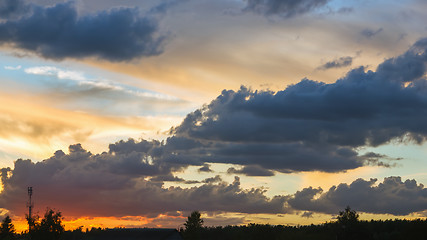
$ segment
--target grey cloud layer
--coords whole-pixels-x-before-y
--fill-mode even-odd
[[[325,6],[329,0],[301,0],[297,1],[293,0],[246,0],[247,4],[243,11],[249,11],[253,12],[267,16],[273,16],[275,15],[287,18],[307,13],[316,9],[317,8]]]
[[[423,211],[427,209],[427,188],[413,180],[402,181],[400,177],[389,177],[376,186],[376,178],[369,181],[359,179],[350,184],[341,184],[323,193],[322,189],[309,187],[290,195],[278,195],[271,198],[266,197],[266,190],[258,188],[242,189],[238,176],[232,183],[223,182],[219,175],[204,180],[197,186],[188,188],[174,187],[164,188],[163,183],[146,179],[158,176],[164,180],[177,180],[165,178],[168,168],[164,169],[157,159],[146,159],[141,152],[151,152],[159,142],[129,141],[110,146],[110,152],[94,155],[86,151],[79,145],[71,145],[69,155],[59,151],[52,157],[41,162],[35,163],[28,160],[17,160],[13,169],[7,168],[1,169],[1,180],[4,188],[0,195],[0,207],[8,210],[15,214],[25,213],[25,205],[21,200],[26,198],[26,188],[32,185],[38,209],[42,209],[47,206],[61,210],[66,217],[139,216],[154,217],[161,213],[171,216],[197,209],[201,211],[280,214],[305,211],[322,213],[335,214],[349,204],[358,211],[372,213],[387,213],[397,215],[404,215]],[[307,212],[301,216],[310,217]]]
[[[161,53],[166,37],[160,35],[156,19],[148,17],[141,17],[137,9],[125,8],[118,8],[86,16],[78,16],[77,11],[71,2],[48,7],[32,6],[32,14],[18,19],[10,19],[0,24],[0,44],[11,44],[16,47],[34,52],[46,58],[55,59],[73,58],[96,57],[112,61],[124,61],[146,56],[157,55]]]
[[[164,148],[163,157],[164,161],[175,164],[200,165],[206,163],[227,163],[243,165],[257,165],[257,169],[244,168],[240,173],[249,174],[249,169],[253,177],[257,172],[262,176],[273,173],[268,170],[275,170],[287,173],[294,171],[311,171],[315,170],[331,172],[341,171],[345,169],[353,169],[362,166],[364,160],[357,156],[356,152],[348,148],[336,148],[328,146],[311,146],[301,143],[279,143],[245,142],[214,141],[200,140],[193,140],[193,144],[189,144],[184,148],[179,149],[168,142]],[[173,137],[174,141],[182,141],[189,142],[188,139]]]
[[[148,159],[141,153],[152,150],[158,143],[142,141],[138,143],[133,142],[129,143],[122,142],[111,148],[109,153],[94,155],[86,151],[79,145],[70,145],[70,154],[65,154],[61,151],[56,152],[54,156],[41,162],[34,163],[29,160],[17,160],[13,170],[6,168],[1,169],[1,178],[4,189],[0,194],[0,206],[18,214],[25,212],[24,205],[20,199],[25,199],[25,188],[32,185],[38,209],[42,209],[47,206],[59,209],[67,216],[135,216],[139,215],[148,216],[156,216],[161,213],[167,213],[179,211],[191,211],[195,209],[206,211],[222,211],[252,213],[286,213],[284,203],[287,197],[279,196],[269,199],[264,195],[265,191],[260,189],[253,189],[245,190],[240,187],[240,181],[237,176],[232,184],[224,183],[219,176],[203,180],[204,184],[197,187],[187,188],[174,187],[164,188],[161,183],[143,179],[148,176],[161,176],[170,169],[157,163],[157,159]],[[134,151],[137,147],[141,152]],[[119,151],[114,147],[120,147]]]

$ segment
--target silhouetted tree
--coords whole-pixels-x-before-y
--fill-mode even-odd
[[[11,219],[9,216],[6,216],[3,220],[1,224],[0,233],[0,239],[3,240],[10,240],[15,239],[15,229]]]
[[[338,234],[338,238],[341,239],[359,239],[361,233],[359,224],[358,223],[359,214],[354,210],[351,210],[350,206],[347,206],[344,211],[340,211],[338,216],[337,218],[338,228],[339,226]]]
[[[199,211],[193,211],[190,216],[188,216],[186,223],[184,223],[186,230],[200,229],[202,226],[204,222],[202,218],[201,220],[201,215]]]
[[[39,223],[38,216],[32,217],[27,216],[27,220],[29,225],[29,233],[31,240],[59,240],[61,235],[64,231],[64,227],[62,224],[62,216],[61,212],[56,212],[56,214],[54,210],[48,208],[45,213],[44,217]]]
[[[350,225],[358,222],[359,214],[357,214],[355,210],[351,210],[350,206],[347,206],[344,211],[340,211],[339,214],[338,218],[337,216],[338,222],[340,224],[346,226],[346,225]]]
[[[26,214],[26,218],[28,225],[28,232],[30,236],[31,234],[34,230],[38,228],[39,222],[39,217],[38,215],[32,216],[30,218],[30,216]]]
[[[184,225],[186,228],[184,234],[185,238],[188,239],[199,239],[200,231],[202,228],[204,222],[202,218],[201,220],[201,215],[199,211],[193,211],[188,217],[186,223],[185,221]]]

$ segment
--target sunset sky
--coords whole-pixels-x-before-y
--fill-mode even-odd
[[[262,223],[291,225],[329,222],[348,205],[360,213],[362,219],[425,218],[427,214],[427,69],[427,0],[300,0],[98,0],[0,0],[0,166],[1,172],[0,219],[9,214],[19,230],[24,230],[28,187],[33,186],[36,213],[42,216],[47,206],[63,212],[67,229],[78,227],[181,227],[191,210],[200,210],[206,226],[235,224]]]

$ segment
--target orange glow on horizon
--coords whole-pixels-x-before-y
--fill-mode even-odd
[[[92,217],[84,216],[74,219],[70,219],[64,218],[63,223],[65,230],[73,230],[77,229],[81,227],[83,231],[93,228],[160,228],[177,228],[184,223],[186,218],[182,216],[174,216],[160,215],[155,218],[149,218],[141,216],[108,217]],[[28,230],[27,222],[24,218],[20,218],[12,217],[12,222],[14,225],[17,232],[24,232]]]
[[[172,228],[179,229],[186,222],[186,217],[182,216],[170,216],[162,214],[155,218],[149,218],[141,216],[107,217],[81,217],[74,219],[63,219],[65,230],[74,230],[80,228],[85,231],[95,228]],[[217,215],[210,216],[202,213],[202,217],[205,221],[205,226],[218,226],[217,220],[224,220],[243,217],[245,220],[239,224],[230,223],[233,225],[244,225],[252,223],[279,225],[287,225],[294,226],[301,225],[320,224],[332,221],[335,221],[332,215],[319,213],[315,213],[311,218],[300,217],[302,212],[297,212],[292,214],[253,214],[231,213],[224,213]],[[370,221],[371,220],[404,219],[412,220],[419,219],[426,218],[420,214],[401,216],[399,217],[387,214],[372,214],[360,212],[360,220]],[[20,218],[12,217],[12,221],[18,233],[28,231],[27,220]],[[220,224],[221,226],[230,225],[230,224]]]

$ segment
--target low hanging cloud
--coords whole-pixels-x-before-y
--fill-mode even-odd
[[[328,0],[302,0],[298,1],[290,0],[246,0],[246,5],[243,11],[248,12],[252,12],[263,15],[268,16],[279,16],[285,18],[289,18],[307,13],[324,6],[330,1]]]
[[[169,179],[163,176],[172,176],[172,167],[163,165],[162,161],[156,158],[150,159],[147,154],[156,155],[153,151],[161,144],[155,141],[128,141],[110,145],[110,151],[95,155],[85,150],[79,145],[70,145],[69,154],[58,151],[51,158],[35,163],[29,160],[17,160],[13,168],[2,168],[0,172],[3,190],[0,194],[0,206],[14,215],[21,215],[25,210],[26,189],[29,185],[33,187],[36,209],[40,210],[49,207],[58,209],[68,217],[109,217],[142,216],[152,218],[162,214],[169,216],[178,216],[195,209],[206,212],[232,212],[252,214],[262,213],[273,214],[302,213],[302,217],[310,217],[315,213],[336,214],[348,205],[360,212],[402,215],[421,212],[427,210],[427,188],[413,180],[402,181],[400,177],[388,177],[376,186],[377,179],[366,180],[358,179],[350,184],[340,184],[331,188],[325,192],[320,188],[309,187],[290,195],[277,195],[270,198],[266,196],[266,190],[261,188],[243,189],[240,185],[240,179],[236,176],[232,183],[224,182],[219,175],[205,179],[196,186],[187,188],[177,187],[166,188],[160,180],[183,181],[179,178]],[[148,180],[153,178],[160,177],[156,181]]]
[[[4,190],[0,193],[0,206],[10,211],[14,214],[20,214],[25,211],[26,190],[28,186],[33,186],[37,209],[42,209],[47,206],[59,209],[68,217],[95,216],[100,217],[145,216],[150,217],[180,211],[191,211],[195,209],[214,212],[219,211],[251,213],[287,213],[284,203],[287,197],[281,196],[271,198],[265,197],[265,190],[259,189],[241,189],[238,176],[231,184],[222,181],[219,176],[205,179],[200,186],[188,188],[174,187],[164,188],[163,183],[159,182],[146,180],[146,176],[162,176],[171,171],[171,167],[163,165],[156,159],[150,159],[142,153],[148,153],[158,146],[158,142],[151,142],[144,141],[137,143],[120,143],[111,146],[109,152],[95,155],[85,150],[79,145],[70,145],[69,154],[58,151],[52,157],[41,162],[35,163],[28,160],[17,160],[13,169],[5,168],[1,169],[1,178]]]
[[[378,179],[372,179],[368,181],[359,178],[350,184],[340,184],[331,188],[325,192],[320,188],[306,188],[294,194],[288,203],[293,209],[318,212],[332,214],[336,214],[337,209],[342,209],[349,205],[354,209],[362,212],[380,214],[407,215],[416,212],[420,212],[427,209],[427,189],[421,184],[417,184],[416,180],[408,180],[402,181],[401,177],[387,177],[383,182],[376,185]]]
[[[353,61],[353,57],[349,56],[344,56],[346,57],[341,57],[337,59],[327,62],[319,67],[318,68],[318,69],[323,70],[325,70],[333,68],[341,68],[346,67],[351,65]]]
[[[117,8],[84,16],[79,16],[73,3],[67,2],[48,7],[31,5],[31,12],[18,19],[10,18],[0,24],[0,44],[8,44],[20,49],[32,52],[49,59],[60,60],[67,58],[77,58],[94,57],[111,61],[126,61],[142,57],[154,56],[161,54],[167,37],[160,34],[156,18],[147,16],[143,18],[137,8]],[[15,9],[15,5],[8,3],[9,8]]]

